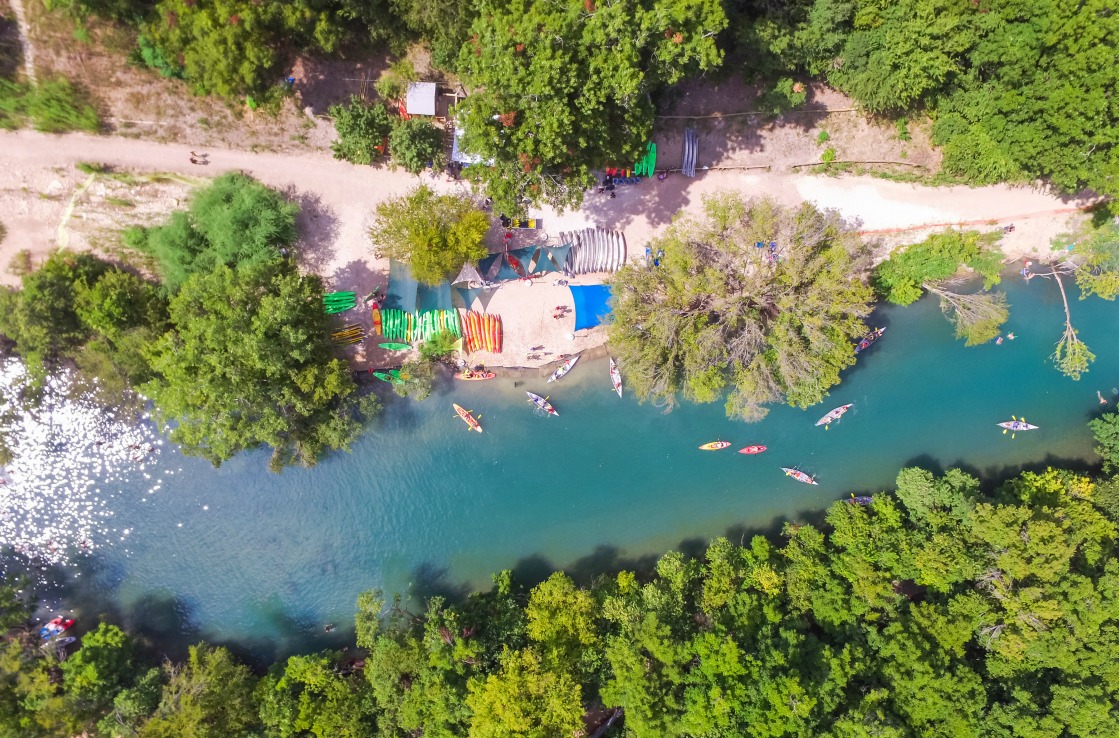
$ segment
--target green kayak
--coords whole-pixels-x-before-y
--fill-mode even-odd
[[[411,349],[411,345],[407,343],[393,342],[387,342],[378,344],[379,347],[391,351],[402,351]]]

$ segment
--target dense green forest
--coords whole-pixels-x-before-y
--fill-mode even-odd
[[[88,630],[65,659],[26,625],[34,602],[28,584],[9,577],[0,592],[0,616],[6,634],[0,647],[0,736],[48,736],[237,737],[584,736],[613,716],[607,736],[789,736],[851,738],[922,736],[1045,738],[1112,736],[1119,721],[1119,539],[1119,481],[1055,469],[1023,473],[988,492],[959,469],[938,476],[916,467],[901,470],[894,490],[834,503],[819,524],[786,523],[780,535],[715,539],[697,559],[669,552],[647,570],[604,572],[580,584],[561,571],[531,587],[499,573],[492,588],[453,602],[438,596],[413,604],[372,591],[358,598],[356,649],[294,656],[256,673],[224,648],[199,643],[184,662],[154,661],[160,645],[142,642],[110,624],[82,623]],[[1108,470],[1119,464],[1119,413],[1091,422]]]
[[[594,169],[631,161],[650,134],[655,100],[671,100],[670,86],[687,76],[723,69],[757,81],[763,94],[756,106],[776,111],[805,102],[790,80],[822,80],[846,93],[871,114],[900,118],[930,116],[946,173],[972,183],[1046,179],[1064,193],[1088,187],[1111,197],[1119,193],[1119,71],[1116,67],[1119,16],[1107,0],[1020,2],[1013,0],[795,0],[779,4],[764,0],[475,0],[456,4],[434,0],[299,0],[281,3],[245,0],[55,0],[79,18],[97,16],[129,25],[136,36],[135,60],[167,76],[183,78],[197,94],[264,96],[279,79],[279,69],[297,53],[351,55],[386,48],[400,54],[411,42],[427,46],[436,69],[462,79],[472,93],[460,112],[471,148],[493,162],[467,170],[500,205],[511,211],[522,199],[577,205]]]

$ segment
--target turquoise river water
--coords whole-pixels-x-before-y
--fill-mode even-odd
[[[268,473],[266,452],[248,453],[218,468],[165,449],[162,464],[176,470],[152,496],[141,481],[126,483],[113,498],[114,524],[131,529],[127,544],[102,546],[81,565],[83,575],[67,599],[89,616],[113,610],[137,628],[166,638],[238,641],[260,658],[346,640],[356,594],[370,586],[421,595],[484,586],[494,570],[514,567],[528,578],[559,566],[586,573],[642,560],[676,546],[692,550],[714,535],[771,529],[785,519],[804,519],[846,495],[889,488],[900,467],[916,463],[933,469],[961,466],[990,480],[1038,463],[1093,461],[1086,421],[1099,410],[1096,390],[1114,402],[1119,362],[1115,304],[1096,299],[1072,302],[1075,323],[1099,359],[1080,383],[1060,376],[1048,359],[1064,323],[1056,284],[1039,278],[1026,285],[1017,276],[1006,278],[1014,340],[967,349],[956,340],[934,301],[927,299],[905,309],[885,307],[872,320],[889,330],[821,404],[806,411],[777,406],[763,423],[749,425],[725,419],[721,405],[686,405],[669,414],[611,393],[605,362],[583,362],[556,386],[532,379],[515,389],[511,379],[449,385],[425,403],[395,402],[348,454],[335,454],[313,469]],[[560,418],[534,416],[522,390],[550,393]],[[480,414],[485,433],[469,433],[451,411],[452,400]],[[1012,415],[1024,416],[1041,429],[1011,437],[994,426]],[[830,431],[813,426],[817,418],[842,403],[855,405]],[[796,465],[820,479],[815,488],[784,477],[779,467]],[[731,450],[700,452],[698,445],[718,438],[733,442]],[[770,449],[757,457],[734,450],[758,442]],[[340,624],[332,636],[323,635],[324,623]]]

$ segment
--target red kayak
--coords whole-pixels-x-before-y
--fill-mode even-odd
[[[767,447],[763,445],[752,445],[743,448],[739,450],[739,453],[744,454],[758,454],[763,452],[767,450]]]

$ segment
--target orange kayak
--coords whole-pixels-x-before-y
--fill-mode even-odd
[[[455,411],[461,419],[465,422],[469,429],[481,433],[483,430],[479,422],[475,419],[471,413],[455,403],[452,403]]]

